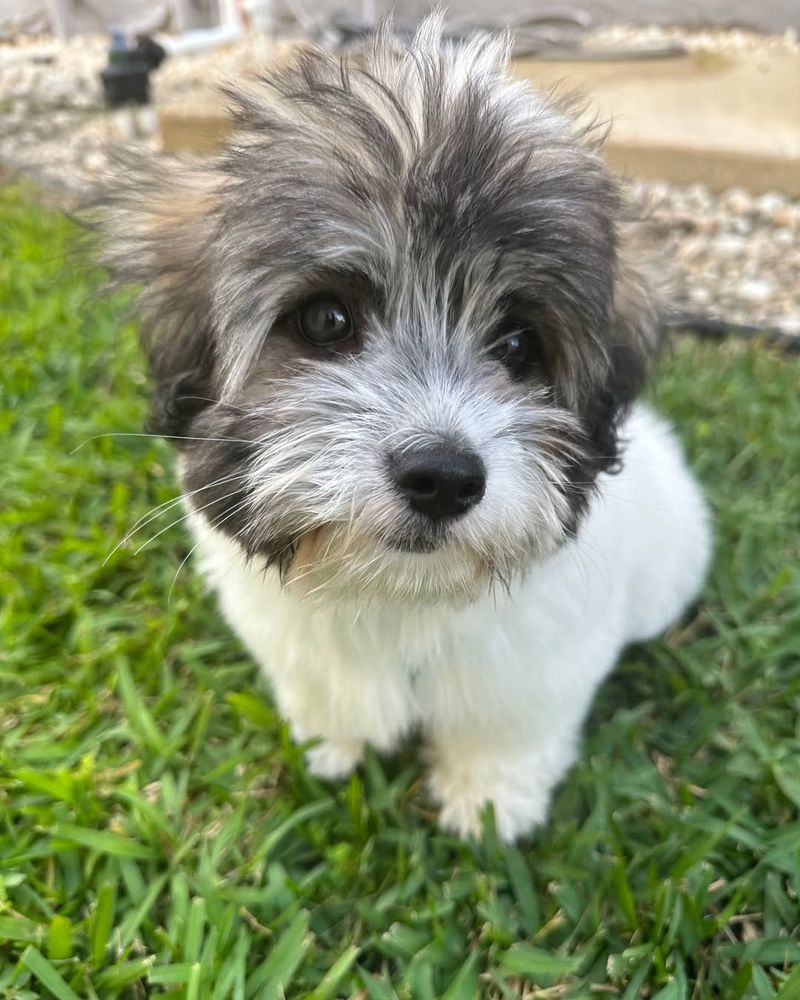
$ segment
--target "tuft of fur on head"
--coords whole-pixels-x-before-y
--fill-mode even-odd
[[[192,507],[241,544],[247,554],[278,566],[287,584],[305,597],[373,596],[393,600],[462,600],[496,580],[505,582],[574,534],[600,474],[618,467],[618,423],[640,389],[659,338],[659,302],[638,262],[625,246],[623,194],[601,159],[599,131],[582,123],[573,99],[540,94],[508,75],[510,38],[481,36],[460,44],[443,41],[441,17],[431,16],[407,49],[393,44],[390,21],[362,53],[345,59],[308,47],[241,89],[229,89],[234,134],[220,155],[207,164],[133,164],[100,201],[100,224],[106,235],[106,262],[122,282],[140,285],[144,340],[156,389],[153,424],[163,434],[196,438],[182,443],[183,482]],[[443,443],[470,449],[486,466],[486,490],[481,502],[459,519],[432,524],[404,504],[389,475],[390,458],[422,445]],[[297,309],[323,293],[345,303],[357,332],[347,344],[324,350],[298,335]],[[521,373],[504,366],[496,350],[515,329],[523,331],[537,353]]]

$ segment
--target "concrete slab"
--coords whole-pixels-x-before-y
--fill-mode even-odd
[[[601,116],[613,124],[606,154],[614,167],[632,175],[681,183],[702,182],[715,191],[738,185],[758,193],[776,189],[800,197],[800,56],[789,54],[742,54],[735,57],[701,51],[673,59],[630,62],[596,62],[519,60],[514,71],[540,87],[562,86],[586,93]]]
[[[219,96],[212,91],[204,91],[191,99],[163,106],[159,114],[159,125],[163,148],[166,153],[190,152],[202,155],[211,154],[221,146],[230,132],[230,124]]]
[[[614,125],[606,151],[610,164],[625,174],[683,184],[701,182],[714,191],[739,186],[758,193],[776,189],[800,198],[800,56],[789,54],[742,54],[734,57],[700,51],[679,58],[647,61],[562,61],[523,59],[514,62],[513,71],[540,87],[573,89],[585,93],[602,116]],[[205,153],[217,147],[229,130],[219,98],[209,92],[181,105],[163,108],[160,117],[164,148],[169,151],[187,149]]]

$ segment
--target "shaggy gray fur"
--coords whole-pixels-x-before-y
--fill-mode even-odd
[[[427,553],[440,548],[462,567],[478,562],[484,579],[506,579],[574,533],[598,475],[618,463],[617,423],[641,386],[659,335],[654,297],[620,245],[623,202],[618,183],[601,161],[597,129],[577,123],[576,103],[535,92],[507,76],[508,39],[481,38],[456,46],[442,42],[436,17],[427,20],[409,50],[395,49],[387,29],[369,51],[343,62],[323,51],[305,49],[243,91],[229,91],[236,131],[221,155],[208,165],[137,166],[103,198],[103,225],[109,237],[106,260],[122,281],[140,283],[145,343],[155,384],[154,425],[164,434],[218,440],[183,441],[184,484],[192,504],[253,554],[278,562],[286,573],[303,538],[327,531],[330,589],[378,590],[382,594],[445,596],[459,585],[430,579],[443,570]],[[482,502],[457,522],[434,525],[404,507],[386,470],[398,450],[451,441],[478,453],[487,470],[487,490]],[[340,348],[316,349],[298,337],[296,314],[304,302],[322,293],[341,299],[353,316],[357,335]],[[495,350],[512,331],[524,331],[536,351],[522,372],[506,368]],[[381,549],[421,552],[414,570],[382,569]]]

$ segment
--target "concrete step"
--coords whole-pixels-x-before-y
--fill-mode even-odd
[[[611,165],[627,175],[682,184],[699,182],[716,191],[740,186],[758,194],[775,189],[800,198],[800,56],[787,53],[744,53],[732,56],[700,51],[676,58],[629,61],[600,61],[519,59],[513,65],[513,72],[539,87],[577,90],[585,94],[601,117],[613,123],[606,154]],[[162,108],[159,122],[166,151],[189,150],[205,154],[218,147],[229,130],[221,100],[212,93],[204,93],[187,102]]]

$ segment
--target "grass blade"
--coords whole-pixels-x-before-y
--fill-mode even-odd
[[[48,957],[53,960],[62,960],[69,959],[72,954],[72,944],[73,930],[71,921],[63,916],[55,915],[51,921],[48,938]]]
[[[78,996],[66,982],[59,973],[51,964],[36,948],[31,945],[26,949],[21,958],[22,963],[27,966],[40,982],[59,1000],[81,1000]]]
[[[309,917],[307,911],[300,911],[272,948],[267,958],[249,979],[247,985],[247,998],[271,994],[280,995],[286,989],[304,958],[312,942],[312,938],[309,932]]]
[[[116,895],[116,884],[106,880],[100,887],[94,912],[90,924],[89,942],[92,965],[97,969],[102,968],[109,947],[114,915]]]
[[[154,848],[146,846],[119,834],[108,831],[95,830],[66,823],[57,823],[53,830],[53,838],[56,842],[61,841],[67,844],[81,846],[101,853],[119,857],[152,859],[158,857],[158,853]]]
[[[326,974],[318,986],[309,995],[308,1000],[332,1000],[337,994],[338,988],[357,959],[360,949],[353,945],[346,949]]]

